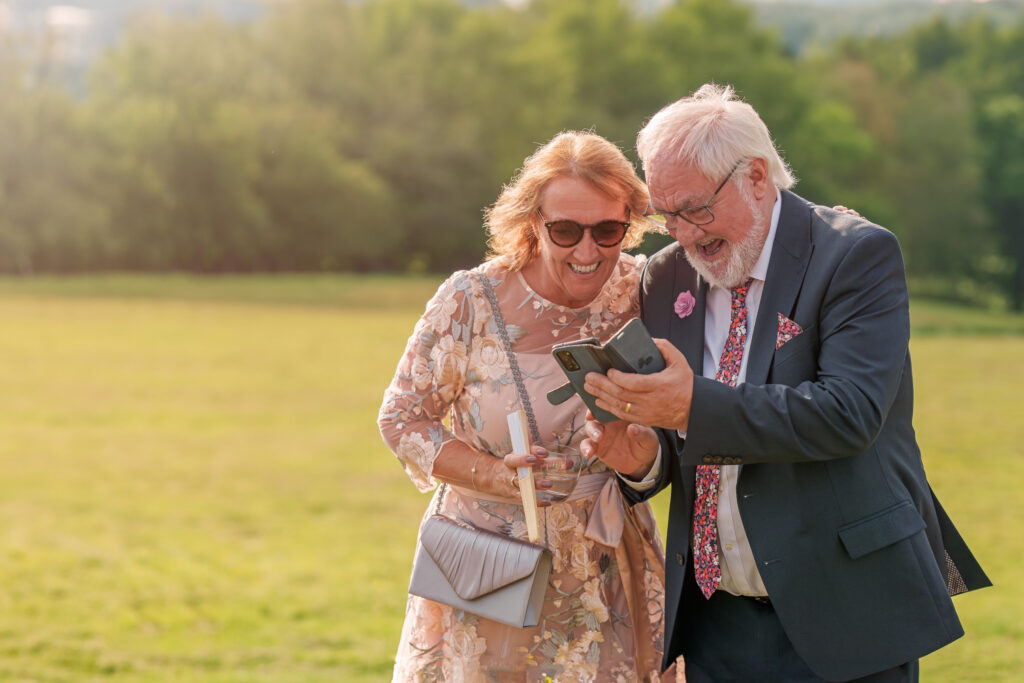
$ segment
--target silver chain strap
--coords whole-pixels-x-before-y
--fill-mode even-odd
[[[495,322],[507,356],[521,405],[526,413],[533,443],[540,444],[540,439],[539,431],[530,400],[525,388],[520,368],[511,347],[511,342],[504,319],[499,307],[496,295],[487,275],[480,273],[478,277],[482,288],[489,302]],[[550,544],[547,520],[547,509],[544,507],[544,547],[551,548]]]
[[[502,340],[507,356],[521,405],[526,413],[533,443],[540,443],[539,431],[529,397],[526,391],[519,366],[511,347],[511,342],[503,316],[498,305],[497,298],[489,279],[486,275],[481,274],[479,278],[486,297],[489,303],[498,328],[499,335]]]
[[[441,481],[440,485],[436,499],[436,504],[434,512],[435,515],[441,515],[441,510],[442,500],[447,490],[447,482]]]

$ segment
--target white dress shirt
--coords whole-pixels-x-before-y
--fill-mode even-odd
[[[717,514],[719,559],[722,574],[720,589],[736,595],[767,596],[767,591],[761,579],[740,517],[736,491],[740,465],[722,465],[720,471],[718,510]],[[731,290],[711,285],[707,295],[705,319],[703,376],[712,379],[716,377],[719,361],[727,341],[731,322]],[[753,279],[746,298],[747,316],[747,334],[737,384],[745,381],[750,343],[753,334],[778,224],[781,207],[781,195],[777,192],[772,214],[769,232],[758,260],[749,274]],[[624,478],[627,483],[638,490],[646,490],[653,485],[660,468],[660,450],[651,471],[642,481],[634,482]]]

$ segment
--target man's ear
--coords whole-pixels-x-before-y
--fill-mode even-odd
[[[750,160],[746,174],[751,184],[753,195],[756,200],[760,200],[764,198],[772,188],[765,160],[761,158],[755,158]]]

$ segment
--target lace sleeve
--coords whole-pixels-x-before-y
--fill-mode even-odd
[[[466,271],[459,271],[444,282],[429,302],[409,339],[391,384],[385,392],[378,418],[378,426],[384,439],[419,490],[428,491],[434,486],[431,476],[434,461],[443,446],[456,438],[443,421],[462,392],[466,377],[472,328],[473,308],[469,293],[470,280]]]

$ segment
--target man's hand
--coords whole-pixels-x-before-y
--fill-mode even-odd
[[[588,458],[595,456],[611,468],[635,480],[643,479],[650,470],[657,455],[659,444],[658,438],[654,430],[646,426],[619,421],[608,423],[601,423],[594,420],[592,415],[588,411],[585,429],[588,437],[581,442],[581,453]]]
[[[596,373],[587,373],[585,383],[586,390],[596,397],[596,405],[627,422],[685,431],[688,425],[693,388],[693,373],[682,353],[666,339],[654,339],[666,363],[666,368],[660,372],[647,375],[621,372],[613,369],[609,370],[607,376]]]

